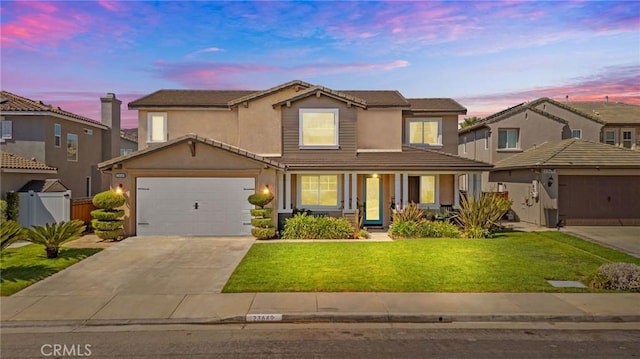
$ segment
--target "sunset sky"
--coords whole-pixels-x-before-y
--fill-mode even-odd
[[[52,1],[1,1],[1,87],[5,90],[99,120],[101,95],[113,91],[123,102],[124,128],[137,126],[136,113],[125,108],[129,101],[160,89],[236,89],[259,90],[297,79],[339,90],[397,89],[407,97],[452,97],[469,109],[469,116],[483,116],[522,102],[545,96],[560,100],[602,100],[608,95],[610,100],[640,104],[640,1],[517,1],[383,2],[342,1],[330,2],[286,2]]]

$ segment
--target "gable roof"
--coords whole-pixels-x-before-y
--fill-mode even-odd
[[[315,86],[299,92],[288,98],[282,100],[272,105],[274,108],[280,106],[284,105],[312,96],[316,95],[317,96],[322,95],[353,105],[363,108],[366,108],[366,101],[363,99],[349,95],[343,92],[336,91],[325,87],[319,86]]]
[[[548,142],[497,162],[492,171],[529,168],[607,168],[621,169],[640,168],[640,152],[611,145],[583,140],[575,138]]]
[[[615,125],[623,125],[627,124],[632,125],[640,125],[640,105],[636,105],[624,103],[608,102],[568,102],[567,106],[575,109],[596,118],[605,123]]]
[[[271,94],[291,87],[298,87],[302,89],[307,89],[314,86],[312,84],[299,80],[293,80],[274,87],[270,88],[266,90],[254,92],[238,98],[229,101],[228,104],[231,107],[240,104],[244,102],[251,101]]]
[[[31,191],[38,192],[65,192],[69,190],[59,179],[48,179],[44,180],[31,180],[18,190],[18,192],[27,192]]]
[[[99,163],[98,164],[98,169],[102,170],[106,170],[120,163],[152,153],[169,147],[179,143],[193,141],[226,151],[264,164],[270,167],[278,169],[284,169],[284,166],[278,162],[269,158],[264,157],[234,146],[221,142],[201,137],[194,134],[189,134],[168,141],[164,143],[146,148],[132,153]]]
[[[371,170],[375,171],[396,170],[419,170],[423,171],[430,170],[487,170],[494,166],[490,164],[443,152],[411,146],[403,146],[401,152],[363,152],[355,154],[351,157],[330,153],[312,158],[307,156],[287,155],[278,159],[282,163],[286,165],[288,170]]]
[[[0,91],[0,113],[5,114],[32,115],[30,114],[45,115],[49,115],[63,118],[104,129],[110,128],[101,122],[63,110],[59,107],[44,104],[42,101],[37,101],[20,96],[4,90]]]
[[[413,112],[454,112],[460,114],[467,114],[467,109],[456,101],[450,98],[411,98],[407,99]]]
[[[44,163],[33,160],[28,159],[8,152],[2,151],[1,154],[2,155],[1,159],[0,168],[3,170],[10,170],[13,172],[21,172],[21,170],[42,172],[47,173],[57,173],[57,168],[49,166]]]
[[[162,89],[128,103],[128,109],[151,108],[180,107],[218,108],[227,108],[230,101],[249,94],[255,93],[255,91],[243,90],[189,90],[167,89]]]

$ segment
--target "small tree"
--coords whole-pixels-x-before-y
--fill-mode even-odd
[[[27,240],[33,243],[44,245],[47,256],[47,258],[57,258],[59,253],[59,247],[64,243],[79,238],[85,229],[86,227],[82,221],[77,220],[73,220],[69,222],[62,222],[50,224],[49,223],[44,226],[35,226],[31,229],[29,229],[29,237]]]
[[[258,208],[256,208],[251,210],[252,219],[251,222],[254,227],[252,230],[252,235],[258,239],[267,239],[274,238],[276,234],[276,229],[273,224],[273,218],[270,216],[272,212],[272,208],[263,208],[275,198],[269,191],[265,193],[256,193],[249,196],[247,201]]]
[[[1,245],[0,250],[3,250],[13,243],[20,240],[26,240],[28,236],[28,231],[22,227],[16,222],[12,220],[5,220],[3,219],[0,225],[0,235]]]
[[[92,217],[94,218],[91,222],[95,234],[100,238],[104,240],[115,240],[124,235],[124,220],[122,219],[125,210],[117,209],[125,204],[126,199],[122,194],[112,190],[108,190],[95,195],[92,201],[94,205],[98,209],[91,212]]]
[[[19,218],[19,196],[17,192],[7,192],[6,197],[7,207],[6,212],[6,216],[8,220],[13,220],[18,222]]]

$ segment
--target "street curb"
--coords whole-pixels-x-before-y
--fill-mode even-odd
[[[282,314],[282,320],[274,321],[248,321],[246,316],[236,316],[221,318],[187,318],[145,319],[101,319],[49,321],[0,321],[0,328],[39,327],[86,326],[96,327],[107,326],[193,324],[205,325],[230,324],[287,323],[432,323],[507,322],[587,323],[640,323],[640,315],[586,315],[582,316],[566,315],[524,315],[520,314],[506,315],[449,315],[391,314],[366,315],[356,314],[333,314],[301,313],[299,314]]]

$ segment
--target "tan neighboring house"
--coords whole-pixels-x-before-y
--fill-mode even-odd
[[[569,102],[567,105],[606,123],[601,130],[600,142],[628,149],[640,150],[640,105],[636,105],[605,101],[601,102]]]
[[[247,197],[257,191],[271,191],[275,197],[272,207],[280,223],[297,209],[304,209],[323,214],[354,218],[357,209],[362,209],[366,226],[388,227],[393,206],[399,208],[413,201],[428,209],[453,208],[458,206],[460,195],[456,185],[460,176],[480,173],[490,168],[489,164],[457,156],[457,118],[467,110],[452,99],[406,99],[397,91],[339,91],[299,81],[292,81],[263,91],[189,90],[161,90],[129,103],[129,108],[139,112],[139,151],[100,164],[100,169],[113,176],[114,185],[122,188],[129,197],[125,228],[128,234],[229,235],[247,235],[251,228]]]
[[[47,179],[58,179],[70,190],[73,197],[88,197],[109,187],[109,177],[104,178],[96,166],[100,162],[118,156],[120,149],[120,102],[112,93],[102,98],[102,123],[52,106],[5,91],[0,91],[0,119],[1,129],[0,148],[3,153],[1,192],[3,200],[7,191],[17,191],[30,180]],[[15,162],[21,164],[15,169]]]
[[[614,167],[606,171],[591,171],[573,172],[571,176],[566,173],[557,181],[559,174],[550,167],[539,167],[526,162],[531,176],[517,177],[505,177],[497,167],[504,165],[505,161],[520,160],[524,152],[537,149],[550,143],[575,138],[598,144],[604,142],[620,147],[635,149],[636,128],[631,126],[637,117],[640,106],[609,103],[561,103],[545,97],[534,101],[517,105],[492,115],[471,126],[459,130],[458,152],[460,156],[495,164],[496,168],[464,183],[481,183],[482,188],[492,191],[505,192],[514,203],[512,208],[520,220],[542,225],[555,226],[561,220],[566,224],[620,224],[629,220],[628,206],[620,206],[604,212],[599,210],[608,206],[581,206],[592,213],[575,212],[565,200],[577,197],[590,198],[585,188],[618,186],[621,181],[629,186],[637,185],[638,178],[635,172],[626,171],[624,167]],[[561,207],[555,202],[539,202],[540,198],[534,198],[533,193],[545,195],[536,188],[541,180],[528,177],[540,177],[542,173],[555,176],[556,182],[564,190],[559,192]],[[624,127],[625,138],[630,137],[633,142],[615,143],[606,141],[611,131],[621,134]],[[580,165],[590,169],[601,167],[604,160],[601,156],[589,162],[592,158],[587,157]],[[529,178],[527,191],[520,188],[522,178]],[[546,218],[539,216],[543,207],[547,214]],[[601,113],[591,109],[606,109]],[[616,149],[613,145],[604,149]],[[532,203],[541,203],[540,207]],[[565,151],[572,151],[573,146]]]

